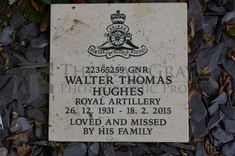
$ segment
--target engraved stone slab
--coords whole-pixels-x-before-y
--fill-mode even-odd
[[[189,138],[188,129],[188,110],[187,63],[187,5],[180,3],[176,4],[172,3],[153,3],[149,4],[97,4],[63,5],[51,5],[51,50],[50,60],[51,64],[50,85],[49,140],[58,141],[106,141],[161,142],[187,142]]]

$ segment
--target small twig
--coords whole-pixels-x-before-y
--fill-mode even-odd
[[[24,66],[12,68],[13,69],[21,69],[34,68],[46,67],[50,64],[47,63],[45,64],[41,64],[28,66]]]
[[[31,153],[31,156],[33,156],[33,155],[36,145],[34,145]]]

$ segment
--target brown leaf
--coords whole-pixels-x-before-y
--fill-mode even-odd
[[[34,7],[36,11],[41,12],[45,9],[44,8],[45,5],[41,3],[40,4],[38,0],[31,0],[31,3],[33,7]]]
[[[188,50],[187,48],[189,54],[190,53],[192,52],[190,45],[188,43]]]
[[[205,145],[204,146],[206,147],[204,147],[206,151],[209,155],[213,155],[213,152],[210,145],[211,145],[210,141],[207,137],[205,140]]]
[[[52,142],[48,142],[49,146],[53,148],[57,148],[58,150],[57,156],[63,156],[64,150],[62,144],[60,143],[55,142],[51,141]]]
[[[42,32],[46,31],[49,25],[50,20],[50,16],[49,12],[47,12],[44,18],[40,24],[39,30]]]
[[[5,53],[3,48],[1,46],[0,49],[0,58],[1,56],[4,61],[3,67],[0,69],[1,70],[5,71],[8,67],[9,61],[9,55],[8,57],[7,53]]]
[[[183,149],[180,149],[180,152],[182,156],[188,156],[188,154],[186,152],[185,153]]]
[[[235,61],[235,48],[233,48],[229,50],[228,54],[228,58],[234,61]]]
[[[116,146],[118,147],[113,147],[114,150],[117,151],[123,152],[128,151],[128,147],[126,146]]]
[[[219,83],[221,86],[228,77],[228,73],[224,71],[222,71],[219,78]]]
[[[203,0],[203,10],[206,11],[208,7],[208,4],[209,0]]]
[[[219,92],[221,93],[223,91],[227,92],[226,87],[230,80],[229,74],[227,72],[223,71],[222,71],[219,78],[219,82],[220,88]],[[230,90],[229,92],[231,92]]]
[[[189,119],[193,118],[191,116],[193,109],[191,108],[188,109]]]
[[[30,119],[30,124],[33,124],[37,127],[42,129],[43,127],[43,123],[40,121],[36,119]]]
[[[12,10],[11,12],[11,6],[7,5],[6,6],[2,5],[0,8],[0,14],[9,15],[11,15]]]
[[[215,35],[211,35],[213,36],[205,37],[203,39],[206,44],[210,44],[214,42],[215,40]]]
[[[190,86],[189,91],[188,101],[192,101],[191,100],[196,91],[196,88],[195,87],[191,87]]]
[[[235,36],[235,22],[227,22],[226,25],[226,29],[229,35],[233,36],[234,38]]]
[[[221,150],[220,155],[221,156],[225,156],[225,155]]]
[[[12,118],[14,119],[18,118],[18,113],[14,111],[12,113]]]
[[[17,133],[8,138],[8,140],[11,140],[12,142],[13,147],[16,147],[22,144],[27,144],[29,142],[29,138],[28,137],[24,132],[19,132],[21,133]]]
[[[194,20],[194,18],[192,18],[189,22],[189,33],[191,38],[193,38],[195,35]]]
[[[18,155],[24,155],[31,151],[32,149],[32,147],[31,146],[27,144],[23,144],[22,146],[17,146],[16,149]]]
[[[234,90],[233,89],[229,89],[227,90],[229,95],[230,96],[233,94]]]
[[[202,93],[201,92],[202,96],[206,97],[210,97],[209,96],[207,93],[203,92]]]
[[[216,152],[212,155],[215,156],[222,156],[221,153],[217,152]]]
[[[159,148],[160,147],[160,143],[149,143],[149,147],[155,148]]]
[[[63,156],[64,151],[62,146],[58,148],[58,151],[57,156]]]
[[[211,70],[209,66],[207,66],[203,68],[199,71],[199,76],[202,77],[206,77],[211,76]]]
[[[55,142],[51,141],[47,143],[50,144],[48,145],[54,148],[58,147],[62,147],[62,144],[60,143]]]
[[[200,138],[192,138],[192,142],[196,144],[197,143],[203,140]]]

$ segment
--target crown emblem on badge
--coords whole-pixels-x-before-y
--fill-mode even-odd
[[[106,56],[107,60],[108,59],[118,56],[128,59],[131,56],[135,56],[135,57],[143,55],[148,51],[146,47],[143,44],[140,48],[132,43],[132,35],[129,31],[129,27],[126,25],[124,23],[126,19],[126,15],[119,12],[121,11],[117,9],[116,14],[112,14],[110,17],[112,24],[107,27],[106,30],[108,32],[103,35],[108,39],[102,45],[95,47],[97,46],[92,45],[89,47],[88,52],[92,55],[97,57],[101,57]]]
[[[110,17],[113,24],[123,24],[125,22],[126,18],[127,17],[123,14],[120,14],[120,11],[118,10],[117,9],[116,14],[112,14],[111,17]]]

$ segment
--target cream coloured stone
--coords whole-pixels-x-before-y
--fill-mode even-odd
[[[188,118],[187,53],[187,5],[183,3],[147,3],[145,4],[81,4],[77,5],[71,4],[51,6],[51,22],[50,55],[51,68],[50,71],[50,83],[49,140],[58,141],[122,141],[145,142],[187,142],[189,138],[188,129]]]

